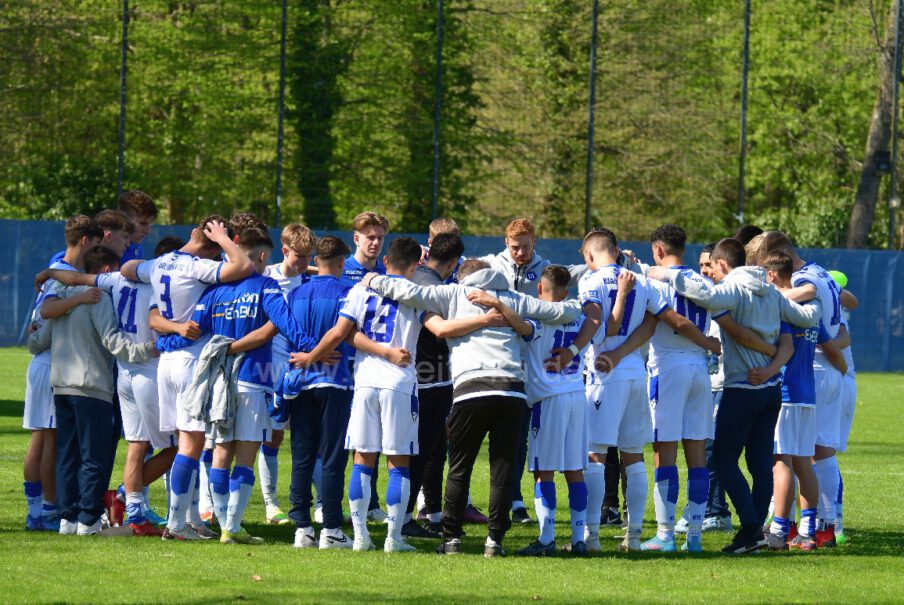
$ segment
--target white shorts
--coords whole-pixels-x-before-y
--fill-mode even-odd
[[[652,425],[646,388],[646,381],[639,378],[599,384],[591,384],[587,386],[588,425],[589,452],[594,453],[605,453],[609,447],[614,446],[627,453],[641,453],[644,446],[652,441]]]
[[[355,388],[346,438],[345,449],[358,451],[363,453],[382,452],[388,455],[418,455],[418,426],[419,406],[416,392],[410,393],[388,389],[379,389],[368,387]]]
[[[270,441],[272,436],[271,419],[268,413],[266,397],[271,395],[261,390],[253,390],[243,391],[238,392],[238,401],[234,425],[230,431],[224,433],[214,429],[210,433],[218,444],[227,443],[235,441],[258,442],[262,443]]]
[[[713,439],[714,430],[712,394],[708,370],[704,364],[672,368],[650,376],[649,389],[650,412],[652,417],[654,442],[676,442],[683,439],[698,440]]]
[[[160,430],[156,367],[129,369],[119,368],[117,384],[125,439],[130,442],[149,442],[154,449],[165,449],[177,445],[176,434],[171,431],[164,432]]]
[[[846,375],[842,377],[841,397],[842,401],[839,437],[839,443],[836,450],[840,452],[846,451],[850,434],[857,401],[857,388],[855,376]]]
[[[158,394],[160,410],[160,430],[166,432],[176,430],[194,432],[204,432],[206,428],[205,423],[191,418],[181,402],[183,395],[189,388],[194,377],[197,359],[193,357],[184,355],[165,355],[160,358],[158,366]]]
[[[546,398],[534,404],[531,410],[530,429],[528,441],[529,471],[570,471],[585,469],[587,461],[587,431],[586,427],[587,405],[583,391],[576,391]]]
[[[814,374],[816,386],[816,416],[817,444],[826,447],[837,449],[841,444],[841,421],[842,393],[841,389],[842,375],[834,369],[815,370]]]
[[[814,407],[783,403],[777,421],[774,440],[774,454],[796,456],[812,457],[815,453],[816,437],[816,411]]]
[[[55,407],[52,388],[50,384],[50,370],[49,355],[43,355],[33,356],[27,370],[23,421],[23,428],[30,430],[56,429]]]

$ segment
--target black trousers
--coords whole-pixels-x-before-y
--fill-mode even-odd
[[[619,509],[619,484],[621,484],[623,495],[626,484],[624,473],[624,467],[621,463],[619,450],[615,447],[609,447],[608,450],[604,469],[605,483],[605,493],[603,502],[603,506],[617,510]]]
[[[418,390],[419,407],[418,434],[419,454],[411,458],[409,470],[410,474],[410,496],[407,508],[408,513],[414,513],[418,493],[423,485],[427,512],[438,512],[441,508],[443,472],[447,453],[446,421],[452,406],[452,385]]]
[[[57,454],[56,467],[56,479],[57,501],[61,518],[72,522],[76,521],[90,526],[99,519],[103,511],[103,494],[108,488],[111,469],[110,464],[110,453],[115,432],[113,406],[108,402],[98,399],[73,395],[54,395],[58,427],[56,435]]]
[[[443,529],[445,539],[459,538],[462,534],[462,526],[474,463],[484,438],[489,434],[490,480],[490,493],[488,535],[496,542],[500,544],[511,524],[509,513],[512,501],[512,485],[516,469],[516,457],[522,419],[525,407],[524,399],[497,395],[469,399],[453,405],[447,424],[449,447],[449,471],[446,484]]]
[[[712,463],[718,478],[730,497],[743,526],[762,526],[768,514],[768,509],[773,490],[773,477],[772,473],[774,432],[781,405],[781,387],[778,385],[759,389],[725,388],[717,415],[713,446]],[[743,450],[752,482],[752,488],[748,484],[739,466],[739,459]]]
[[[318,451],[322,456],[321,495],[323,502],[323,526],[328,529],[340,528],[342,521],[342,503],[348,454],[344,447],[345,436],[349,419],[353,391],[332,387],[323,387],[303,391],[290,404],[290,439],[292,455],[292,469],[290,489],[290,501],[292,505],[288,516],[300,527],[311,527],[311,508],[313,501],[311,484]]]

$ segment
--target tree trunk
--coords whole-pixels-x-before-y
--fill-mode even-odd
[[[895,52],[895,42],[897,11],[897,1],[891,3],[888,16],[885,40],[880,57],[880,86],[874,108],[865,151],[865,156],[849,224],[847,243],[847,248],[862,248],[866,246],[875,215],[881,181],[881,176],[877,171],[876,153],[888,149],[891,136],[891,129],[894,104]]]

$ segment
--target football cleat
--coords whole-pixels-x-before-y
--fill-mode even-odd
[[[151,507],[147,507],[144,512],[145,518],[149,522],[154,525],[161,528],[166,525],[167,520],[156,513]],[[202,514],[202,520],[203,518],[203,512]]]
[[[124,522],[125,506],[123,502],[118,499],[116,490],[107,490],[103,496],[103,503],[110,526],[122,526]]]
[[[43,531],[46,531],[58,533],[60,528],[61,521],[60,517],[56,513],[52,516],[43,516]]]
[[[515,555],[533,557],[541,557],[556,556],[556,547],[554,539],[548,544],[544,544],[537,540],[525,547],[516,551]]]
[[[765,535],[768,549],[774,551],[788,550],[788,537],[784,535],[779,535],[768,531]]]
[[[437,547],[436,552],[443,555],[456,555],[461,554],[461,541],[457,537],[443,542]]]
[[[628,530],[625,535],[621,544],[619,545],[618,550],[622,552],[637,552],[641,551],[640,531],[634,530]]]
[[[733,531],[731,516],[727,515],[728,516],[713,516],[705,518],[702,527],[702,532],[715,531],[722,531],[729,532]]]
[[[44,520],[43,516],[38,515],[38,516],[27,515],[26,518],[25,529],[28,531],[44,531]]]
[[[386,512],[379,508],[376,508],[368,510],[367,515],[367,521],[377,523],[388,523],[388,516]]]
[[[207,540],[211,539],[215,539],[219,536],[204,524],[196,525],[191,523],[187,523],[187,527],[194,531],[201,539]]]
[[[395,552],[415,552],[417,548],[407,543],[404,539],[400,540],[395,540],[389,537],[387,537],[384,543],[384,552],[388,553]]]
[[[835,534],[836,544],[840,546],[841,545],[845,545],[848,543],[848,539],[844,531],[842,531]],[[46,526],[46,519],[45,524]]]
[[[147,520],[141,524],[135,523],[129,523],[128,525],[131,529],[134,536],[147,537],[161,537],[163,533],[161,529],[152,524]]]
[[[685,517],[681,517],[675,524],[674,532],[677,534],[684,534],[688,533],[689,529],[689,521]]]
[[[468,504],[466,508],[463,520],[465,523],[484,524],[488,524],[489,520],[487,516],[482,513],[478,508],[471,504]]]
[[[309,548],[318,548],[319,544],[312,527],[305,528],[296,528],[293,546],[300,549]]]
[[[602,510],[600,524],[603,525],[612,525],[614,526],[621,525],[623,521],[622,516],[617,507],[604,507]]]
[[[598,533],[596,534],[590,534],[585,527],[584,540],[585,547],[588,552],[599,552],[602,550]]]
[[[432,539],[437,539],[442,537],[442,534],[428,529],[420,525],[413,519],[411,519],[404,524],[401,529],[402,536],[406,537]]]
[[[322,529],[320,533],[319,546],[320,549],[347,549],[353,547],[353,541],[340,529]]]
[[[168,527],[164,529],[160,539],[165,540],[192,541],[203,539],[190,526],[186,525],[186,526],[178,530],[171,529]]]
[[[84,536],[95,535],[101,531],[101,523],[100,518],[92,524],[88,525],[79,522],[77,528],[77,535]]]
[[[668,540],[662,540],[657,536],[654,537],[640,544],[640,551],[663,552],[670,553],[677,552],[676,544],[674,539]]]
[[[815,540],[818,548],[831,548],[836,547],[837,543],[834,531],[834,525],[828,525],[823,529],[817,531]]]
[[[507,557],[507,552],[502,548],[501,544],[496,543],[490,540],[489,539],[485,545],[484,552],[484,557],[486,558]]]
[[[268,523],[274,525],[285,525],[293,523],[284,512],[279,507],[271,505],[266,505],[266,515]]]
[[[59,535],[75,535],[77,532],[77,525],[78,525],[76,521],[69,521],[64,519],[60,519],[60,524]]]
[[[219,539],[221,544],[232,544],[255,545],[260,545],[265,543],[264,539],[260,537],[251,536],[243,527],[237,532],[233,533],[223,529]]]
[[[528,513],[527,509],[522,507],[512,511],[511,516],[511,520],[513,524],[529,524],[533,522]]]
[[[809,536],[798,534],[795,538],[788,543],[788,548],[794,550],[800,550],[808,552],[815,550],[817,547],[817,543]]]
[[[356,537],[353,542],[352,546],[352,550],[357,552],[368,551],[372,551],[376,549],[375,545],[369,537],[365,538],[358,538]]]
[[[741,555],[755,552],[766,547],[767,543],[765,538],[759,530],[758,524],[750,531],[743,529],[739,530],[731,543],[722,548],[722,552],[725,554]]]
[[[684,552],[693,553],[702,553],[702,545],[700,536],[689,536],[685,542],[680,549]]]

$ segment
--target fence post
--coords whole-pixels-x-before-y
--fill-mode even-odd
[[[444,0],[437,0],[437,30],[435,91],[433,142],[433,174],[431,206],[432,210],[431,217],[436,220],[438,212],[439,180],[440,176],[440,139],[443,85],[442,87],[442,58],[444,39]]]
[[[751,0],[745,0],[744,25],[743,58],[740,123],[740,145],[738,191],[738,213],[736,217],[740,225],[745,224],[745,184],[747,132],[748,92],[749,57],[750,24],[751,12]]]
[[[587,149],[584,227],[586,233],[591,229],[591,213],[593,178],[593,164],[595,128],[596,80],[597,46],[598,42],[598,26],[599,0],[593,0],[592,15],[592,32],[590,54],[589,91],[588,108],[588,136]]]
[[[897,192],[898,125],[899,105],[899,94],[902,64],[901,31],[903,14],[902,10],[902,0],[896,0],[895,52],[894,59],[893,103],[892,124],[892,146],[890,176],[890,184],[888,206],[888,244],[889,250],[896,250],[896,213],[900,203]]]
[[[276,183],[275,192],[276,198],[275,225],[278,229],[281,225],[281,200],[282,178],[282,164],[284,140],[284,102],[285,92],[286,58],[287,16],[287,0],[282,0],[281,23],[280,60],[280,67],[278,101],[278,125],[276,159]]]
[[[128,37],[129,19],[129,7],[128,0],[123,0],[123,18],[122,33],[121,66],[120,107],[119,132],[118,167],[118,195],[123,194],[124,178],[125,127],[126,123],[127,68]]]

